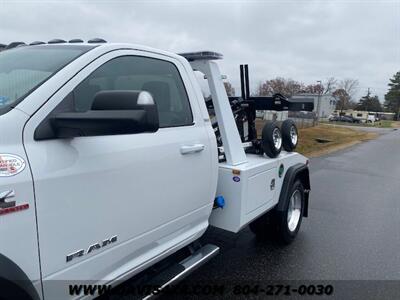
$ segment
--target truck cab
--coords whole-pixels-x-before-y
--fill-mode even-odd
[[[54,43],[19,47],[0,53],[0,208],[0,266],[0,279],[12,296],[17,292],[32,299],[70,298],[65,282],[118,283],[144,270],[199,239],[210,225],[237,232],[278,204],[286,173],[291,166],[306,165],[307,159],[296,153],[282,153],[277,159],[270,159],[245,153],[233,117],[227,96],[221,91],[222,81],[216,64],[206,59],[192,61],[187,57],[138,45],[93,43]],[[226,161],[219,163],[219,151],[210,117],[193,69],[201,70],[208,75],[222,134]],[[222,195],[228,203],[224,209],[215,209],[215,198]],[[208,248],[207,256],[217,252],[217,248]]]

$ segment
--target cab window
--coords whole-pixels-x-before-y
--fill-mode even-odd
[[[143,90],[151,93],[158,107],[160,127],[169,127],[193,125],[193,118],[188,97],[182,80],[176,66],[170,62],[158,59],[136,56],[123,56],[111,60],[100,67],[81,83],[73,91],[75,110],[81,112],[86,111],[90,109],[96,93],[106,90]]]

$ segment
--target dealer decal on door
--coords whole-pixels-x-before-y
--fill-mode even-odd
[[[20,157],[16,155],[10,154],[0,154],[0,177],[8,177],[13,176],[23,171],[26,165],[24,160]]]
[[[112,236],[111,238],[103,240],[102,242],[97,243],[90,245],[88,249],[86,251],[83,249],[81,249],[70,254],[66,256],[66,261],[67,263],[71,261],[75,258],[84,256],[85,254],[89,254],[94,251],[100,249],[117,241],[117,236]]]

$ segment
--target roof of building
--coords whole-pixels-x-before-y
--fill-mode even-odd
[[[288,99],[293,102],[312,102],[312,103],[314,102],[314,98],[312,97],[307,97],[296,95],[293,96]]]

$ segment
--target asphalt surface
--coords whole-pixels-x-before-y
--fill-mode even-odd
[[[180,286],[207,285],[227,286],[223,294],[214,296],[213,299],[266,298],[265,289],[246,295],[234,293],[234,287],[246,284],[252,287],[258,285],[264,288],[268,285],[284,284],[296,289],[300,284],[313,285],[321,284],[334,286],[334,295],[323,297],[312,297],[318,299],[400,299],[400,130],[380,130],[381,135],[377,139],[359,144],[350,148],[317,158],[312,158],[310,162],[311,189],[309,217],[304,219],[299,233],[295,241],[288,246],[283,246],[273,241],[258,241],[248,228],[237,234],[231,234],[212,227],[205,235],[202,242],[215,244],[220,247],[220,254],[185,279]],[[189,299],[210,298],[201,294],[186,294],[163,295],[162,299]],[[299,296],[296,292],[280,298],[285,299],[294,298],[309,299],[309,296]]]
[[[204,240],[219,246],[221,250],[220,255],[188,277],[186,282],[224,282],[228,283],[281,281],[286,280],[326,280],[326,283],[334,283],[347,292],[352,291],[352,298],[396,298],[400,300],[400,130],[395,131],[390,129],[381,131],[382,135],[376,139],[326,156],[311,159],[310,165],[311,189],[309,217],[304,219],[297,239],[290,246],[282,246],[272,241],[262,242],[257,240],[248,228],[236,235],[213,229],[207,233]],[[385,285],[392,284],[392,289],[388,289]],[[390,282],[381,280],[398,280]]]

